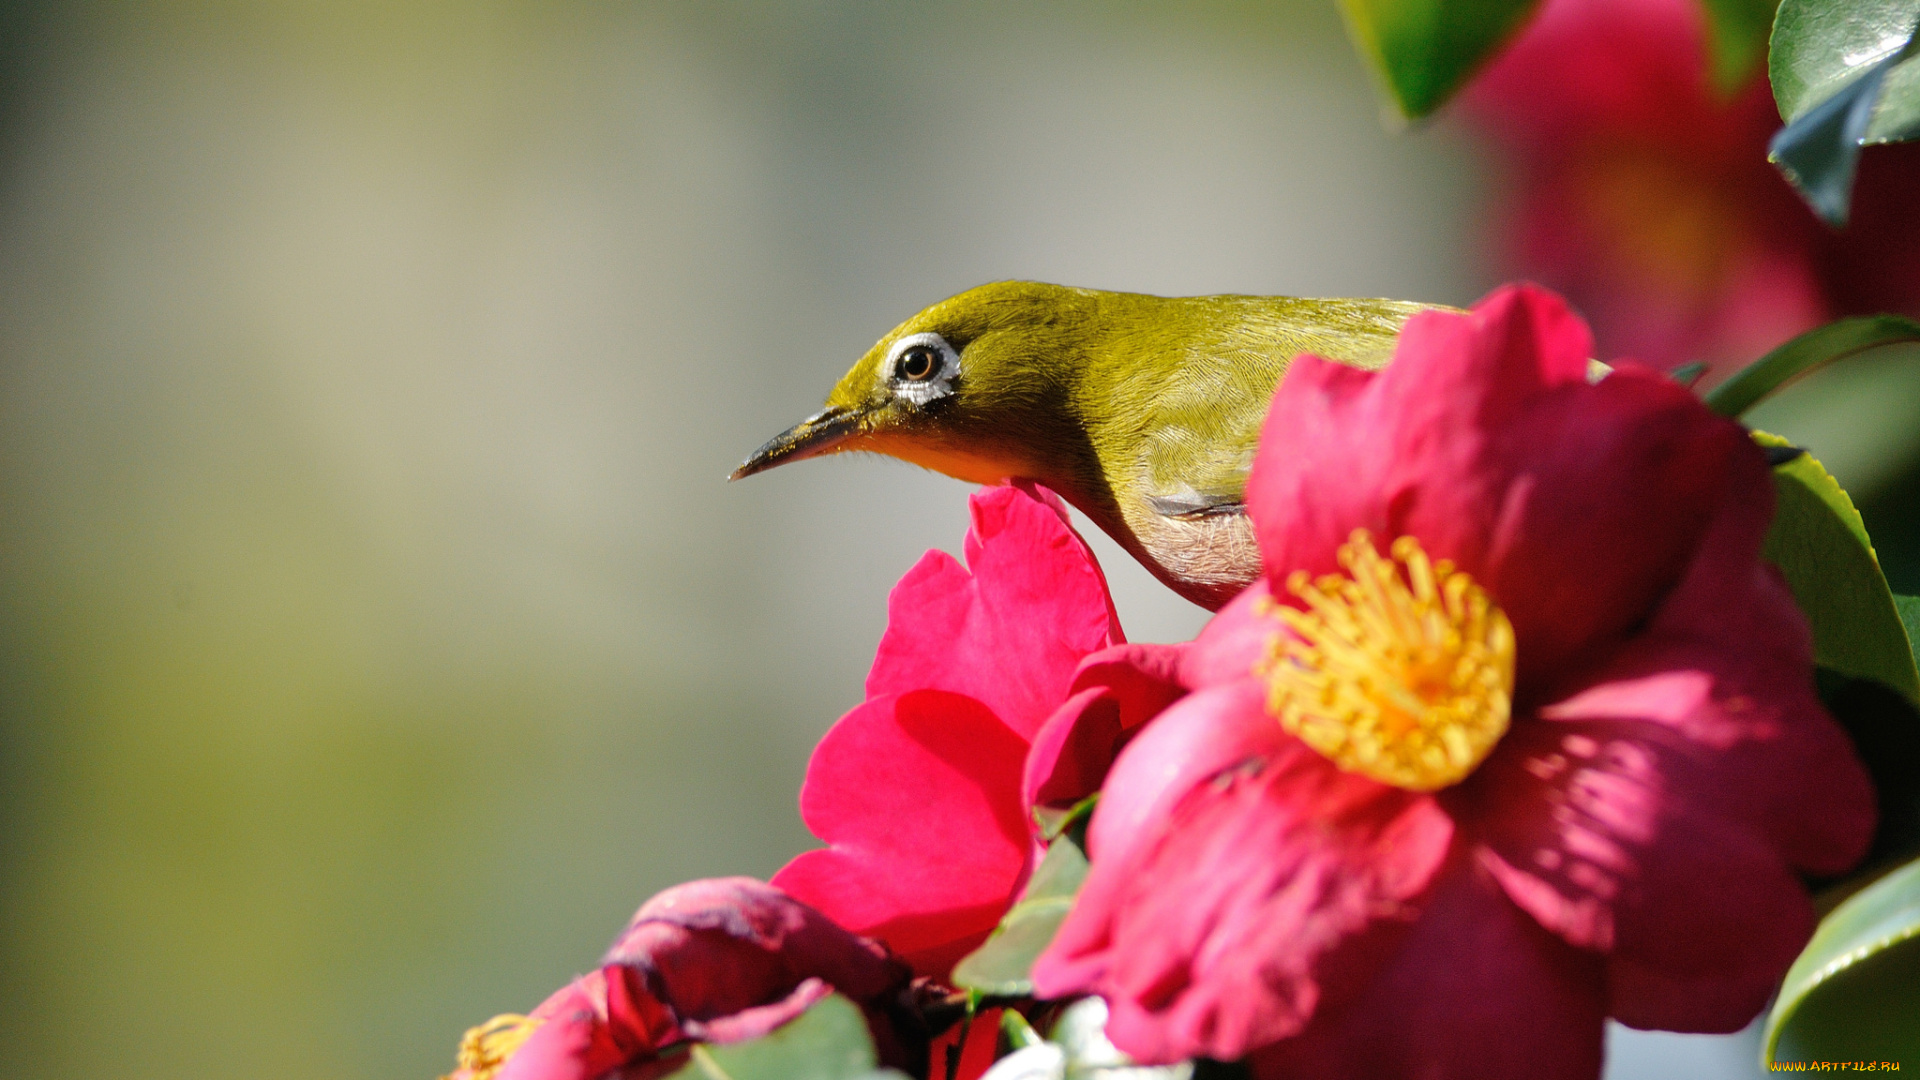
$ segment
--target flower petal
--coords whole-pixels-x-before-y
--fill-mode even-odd
[[[651,1059],[658,1049],[681,1036],[665,1008],[640,985],[641,973],[619,965],[607,965],[572,982],[554,994],[530,1015],[539,1025],[499,1068],[494,1080],[597,1080],[618,1066]]]
[[[1509,736],[1515,754],[1525,753],[1530,771],[1490,762],[1502,782],[1486,793],[1511,811],[1486,814],[1483,863],[1515,902],[1568,942],[1608,956],[1609,1012],[1631,1025],[1688,1031],[1735,1031],[1753,1018],[1812,931],[1813,913],[1804,889],[1774,848],[1741,823],[1696,809],[1668,779],[1677,753],[1646,726],[1537,723]]]
[[[1308,357],[1295,362],[1278,390],[1251,476],[1248,495],[1270,579],[1277,591],[1290,572],[1334,573],[1338,548],[1356,528],[1366,528],[1382,541],[1413,534],[1433,558],[1452,560],[1491,592],[1511,620],[1520,643],[1519,678],[1524,685],[1579,659],[1637,625],[1685,568],[1711,517],[1736,457],[1758,455],[1737,425],[1712,415],[1684,388],[1651,372],[1622,370],[1593,386],[1583,376],[1592,341],[1560,299],[1530,286],[1499,289],[1467,315],[1425,311],[1410,320],[1387,370],[1356,375]]]
[[[971,498],[972,525],[964,546],[969,570],[944,552],[931,551],[896,584],[889,601],[889,623],[867,681],[868,698],[920,689],[948,690],[980,700],[1013,731],[1028,739],[1064,699],[1077,665],[1084,655],[1125,640],[1109,600],[1105,579],[1085,542],[1072,530],[1059,499],[1043,488],[999,486],[980,489]]]
[[[821,978],[807,978],[796,985],[790,993],[776,1001],[718,1016],[706,1022],[689,1022],[684,1025],[688,1036],[703,1041],[722,1044],[745,1041],[761,1037],[791,1021],[834,992],[834,987]]]
[[[801,794],[802,815],[812,832],[832,846],[800,855],[775,876],[772,883],[848,929],[881,940],[921,973],[942,977],[998,923],[1029,863],[1033,845],[1019,795],[1027,743],[977,700],[944,691],[924,690],[870,700],[836,723],[815,751]]]
[[[1302,1034],[1255,1053],[1249,1063],[1257,1080],[1311,1080],[1345,1075],[1380,1080],[1594,1080],[1600,1073],[1604,1008],[1596,959],[1559,941],[1507,901],[1497,886],[1467,860],[1456,859],[1441,876],[1417,923],[1357,997],[1322,1009]]]
[[[1771,471],[1751,460],[1740,463],[1740,473],[1691,567],[1639,639],[1616,657],[1594,686],[1546,711],[1557,720],[1632,716],[1667,726],[1701,751],[1690,759],[1701,769],[1685,782],[1690,797],[1716,812],[1750,822],[1775,844],[1790,864],[1809,874],[1835,874],[1858,862],[1871,838],[1875,815],[1873,788],[1848,736],[1817,701],[1809,673],[1813,649],[1805,620],[1777,572],[1757,559],[1772,519]],[[1711,689],[1687,695],[1645,680],[1675,678],[1676,671],[1711,675]]]
[[[1448,848],[1453,826],[1430,799],[1338,771],[1263,715],[1261,688],[1250,680],[1190,696],[1169,709],[1121,754],[1089,831],[1094,866],[1074,908],[1032,971],[1037,990],[1046,997],[1097,992],[1110,1002],[1109,1038],[1137,1060],[1156,1064],[1200,1055],[1229,1059],[1300,1030],[1321,1000],[1324,977],[1337,978],[1336,992],[1364,972],[1383,944],[1399,931]]]
[[[1639,635],[1569,697],[1516,724],[1503,746],[1455,796],[1488,845],[1488,864],[1516,902],[1575,944],[1609,951],[1614,1013],[1629,1024],[1695,1031],[1736,1030],[1758,1010],[1812,929],[1811,907],[1793,870],[1838,873],[1862,856],[1875,817],[1872,788],[1844,733],[1816,702],[1810,677],[1811,649],[1804,621],[1777,575],[1757,559],[1771,513],[1771,480],[1762,464],[1742,460],[1688,572]]]
[[[860,937],[774,887],[746,877],[700,880],[669,889],[644,904],[606,955],[604,963],[626,965],[646,973],[656,994],[671,1006],[690,1037],[713,1041],[730,1040],[695,1028],[792,998],[796,985],[816,977],[862,1005],[906,983],[909,974],[878,944]],[[789,1016],[805,1010],[802,1002]]]
[[[1027,757],[1022,802],[1026,806],[1069,806],[1099,790],[1118,752],[1140,727],[1185,693],[1175,680],[1184,646],[1120,645],[1091,655],[1083,661],[1074,679],[1073,694],[1039,730]]]
[[[1282,624],[1261,610],[1274,601],[1268,580],[1261,577],[1216,613],[1205,625],[1197,638],[1181,655],[1178,674],[1181,685],[1193,690],[1246,678],[1256,665],[1266,659],[1274,642],[1282,632]]]

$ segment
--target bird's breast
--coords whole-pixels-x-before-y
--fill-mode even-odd
[[[1159,576],[1195,602],[1216,609],[1255,580],[1262,567],[1250,519],[1244,512],[1211,512],[1170,516],[1158,512],[1144,502],[1125,510],[1129,528],[1156,568]]]

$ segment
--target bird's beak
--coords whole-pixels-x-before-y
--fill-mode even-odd
[[[729,480],[737,480],[783,464],[831,452],[852,438],[865,432],[866,410],[833,406],[807,418],[770,440],[756,451],[739,467],[730,474]]]

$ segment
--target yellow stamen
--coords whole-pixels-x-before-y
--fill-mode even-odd
[[[489,1080],[541,1024],[542,1020],[515,1014],[503,1014],[467,1031],[463,1037],[457,1052],[456,1073],[440,1080],[453,1080],[457,1075],[463,1080]]]
[[[1391,544],[1391,560],[1378,554],[1367,530],[1356,529],[1337,554],[1345,574],[1329,574],[1314,581],[1298,570],[1288,580],[1288,589],[1305,603],[1306,611],[1272,602],[1267,609],[1293,632],[1278,635],[1256,671],[1269,681],[1268,709],[1288,731],[1342,768],[1403,789],[1432,792],[1463,780],[1487,756],[1509,726],[1515,651],[1511,622],[1477,583],[1446,560],[1432,564],[1416,539],[1404,535]]]

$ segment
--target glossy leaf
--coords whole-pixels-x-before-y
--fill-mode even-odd
[[[1051,941],[1067,914],[1089,870],[1085,853],[1070,832],[1054,839],[1019,901],[1015,903],[986,942],[954,966],[953,979],[955,986],[993,997],[1022,997],[1032,995],[1031,965]]]
[[[1780,115],[1791,124],[1879,63],[1899,57],[1901,61],[1885,77],[1878,106],[1864,135],[1868,142],[1902,141],[1920,134],[1920,57],[1912,41],[1920,16],[1920,0],[1782,0],[1773,29],[1769,71]]]
[[[1765,398],[1796,379],[1828,365],[1883,346],[1920,342],[1920,322],[1893,315],[1879,315],[1839,320],[1799,335],[1748,365],[1704,395],[1707,405],[1722,416],[1737,417]]]
[[[1788,973],[1766,1024],[1762,1061],[1920,1062],[1920,946],[1920,861],[1910,863],[1856,894],[1827,916]]]
[[[1914,36],[1920,20],[1920,0],[1782,0],[1774,25],[1768,66],[1776,101],[1787,124],[1770,143],[1769,156],[1822,218],[1838,228],[1846,223],[1859,151],[1863,144],[1906,140],[1920,135],[1920,44]]]
[[[1801,454],[1774,469],[1777,511],[1764,548],[1764,557],[1780,569],[1813,631],[1816,664],[1845,675],[1874,680],[1914,701],[1920,701],[1920,675],[1905,630],[1863,524],[1848,495],[1812,454]],[[1754,437],[1762,446],[1785,446],[1785,440],[1756,431]]]
[[[1523,23],[1539,0],[1342,0],[1341,6],[1356,46],[1370,64],[1399,116],[1410,121],[1424,118],[1445,103]]]
[[[905,1074],[889,1069],[876,1069],[875,1049],[863,1013],[849,1000],[836,994],[823,999],[804,1014],[761,1038],[739,1043],[692,1046],[687,1064],[670,1075],[669,1080],[906,1080]]]
[[[1779,0],[1701,0],[1707,18],[1710,74],[1715,89],[1723,95],[1729,95],[1743,87],[1748,77],[1757,71],[1766,57],[1768,41]]]

